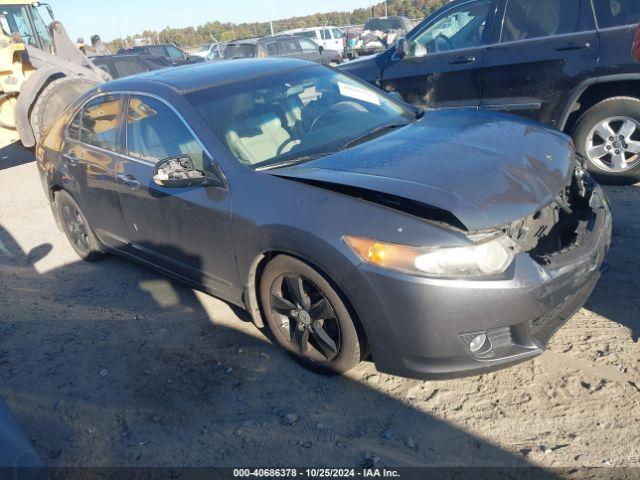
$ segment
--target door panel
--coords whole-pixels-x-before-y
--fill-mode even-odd
[[[475,0],[457,6],[445,11],[426,25],[408,40],[409,50],[403,59],[396,58],[382,73],[382,86],[388,91],[398,91],[407,102],[430,108],[465,107],[478,107],[481,99],[480,80],[480,70],[483,58],[490,36],[497,3],[491,0]]]
[[[482,97],[481,108],[485,109],[511,112],[556,126],[570,94],[582,81],[595,75],[598,56],[598,39],[594,27],[593,14],[588,0],[507,0],[500,43],[492,45],[488,48],[484,58],[481,75]]]
[[[123,106],[123,96],[101,96],[94,100],[88,102],[75,118],[68,130],[68,138],[63,153],[63,160],[75,184],[69,187],[72,194],[100,239],[109,246],[117,247],[121,244],[118,239],[127,234],[127,229],[120,206],[115,180],[117,172],[117,148],[119,123]]]
[[[155,184],[153,180],[154,164],[160,159],[185,154],[191,157],[197,169],[211,170],[211,161],[192,133],[170,107],[157,99],[139,96],[131,96],[129,104],[127,124],[128,155],[121,159],[119,166],[118,190],[122,206],[129,228],[129,236],[139,255],[154,263],[202,285],[224,297],[232,297],[238,294],[238,279],[231,235],[231,211],[230,196],[227,190],[213,187],[203,187],[187,189],[168,189]]]
[[[640,2],[636,1],[621,2],[617,0],[593,0],[599,29],[600,51],[599,76],[626,74],[640,74],[640,66],[635,60],[630,50],[640,17]]]

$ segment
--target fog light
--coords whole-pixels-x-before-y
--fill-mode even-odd
[[[470,351],[473,353],[477,353],[481,351],[485,345],[487,341],[487,335],[484,333],[477,336],[470,342],[469,347]]]

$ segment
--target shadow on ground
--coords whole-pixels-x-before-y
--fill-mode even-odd
[[[608,258],[608,270],[603,276],[585,307],[599,314],[630,329],[634,341],[638,342],[640,335],[640,318],[636,313],[638,298],[640,298],[640,255],[637,249],[639,242],[637,225],[640,224],[640,185],[633,187],[606,187],[607,194],[613,199],[613,215],[614,223],[612,248]]]
[[[0,226],[0,393],[5,397],[45,462],[53,467],[96,466],[419,466],[528,466],[526,460],[351,379],[321,377],[302,369],[248,324],[237,321],[237,327],[221,324],[217,317],[229,313],[226,307],[140,267],[113,257],[96,264],[74,263],[40,276],[34,266],[51,248],[45,245],[24,253],[7,231]],[[37,315],[25,314],[27,304]]]
[[[0,171],[29,163],[35,161],[35,158],[32,153],[22,147],[19,142],[15,142],[4,147],[0,148]]]

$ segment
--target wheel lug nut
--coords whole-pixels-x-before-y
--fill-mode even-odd
[[[620,154],[620,150],[615,150],[615,154],[618,155]]]
[[[628,144],[623,144],[623,148],[626,149],[628,149]]]
[[[610,138],[609,136],[609,141],[614,141],[615,140],[613,136],[611,136]]]
[[[619,138],[620,140],[624,140],[624,136],[620,135]]]

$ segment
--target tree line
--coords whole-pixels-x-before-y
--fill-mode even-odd
[[[386,4],[380,3],[370,8],[362,8],[351,11],[320,13],[299,17],[294,17],[270,22],[259,22],[236,24],[227,22],[211,21],[197,27],[175,28],[168,27],[160,31],[146,31],[124,38],[117,39],[111,42],[111,46],[117,48],[134,45],[136,39],[145,39],[154,43],[173,43],[182,47],[190,47],[210,43],[215,39],[222,43],[228,42],[238,38],[259,37],[270,35],[272,26],[275,33],[295,28],[329,25],[343,26],[348,25],[361,25],[372,17],[384,16],[386,11],[389,16],[405,16],[411,19],[421,19],[450,0],[388,0]]]

